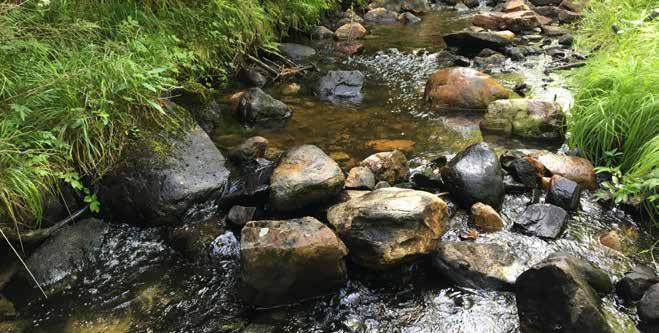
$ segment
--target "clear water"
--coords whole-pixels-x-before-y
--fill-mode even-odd
[[[213,261],[205,264],[193,263],[169,247],[160,231],[113,224],[100,255],[77,280],[62,291],[45,299],[29,284],[5,292],[15,304],[19,313],[15,321],[27,327],[27,332],[518,332],[518,323],[514,294],[453,287],[432,269],[427,261],[420,261],[383,274],[350,267],[348,284],[335,293],[286,307],[266,310],[254,310],[242,303],[239,296],[238,232],[227,230],[214,242]],[[310,94],[310,83],[302,80],[303,92],[295,97],[280,96],[275,86],[269,90],[293,108],[294,116],[287,128],[276,131],[247,130],[229,119],[213,136],[219,146],[229,147],[252,135],[264,135],[274,147],[284,148],[303,143],[317,144],[328,152],[343,152],[358,160],[377,150],[368,141],[385,139],[410,140],[415,144],[407,152],[409,157],[460,150],[470,143],[485,140],[499,147],[517,148],[530,147],[557,148],[503,137],[483,136],[478,129],[479,115],[448,115],[432,113],[422,103],[420,96],[427,75],[438,68],[432,53],[443,48],[440,35],[463,28],[468,22],[468,12],[438,11],[427,15],[422,24],[413,27],[391,26],[375,27],[366,42],[366,54],[351,59],[339,58],[324,68],[358,68],[366,74],[365,99],[361,105],[333,105],[318,101]],[[481,236],[478,241],[504,244],[529,263],[538,262],[551,252],[562,251],[585,257],[615,277],[619,277],[635,263],[646,259],[639,251],[649,246],[649,238],[638,230],[633,219],[621,211],[602,208],[588,195],[581,199],[584,210],[571,218],[568,229],[560,240],[549,242],[511,232],[509,228],[531,198],[527,195],[507,196],[502,215],[507,224],[506,231]],[[531,68],[517,64],[507,64],[505,71],[495,74],[507,87],[523,81],[532,85],[533,95],[551,97],[563,84],[557,76],[546,87],[541,65],[547,60],[540,57],[530,60]],[[634,332],[635,310],[621,308],[610,296],[603,301],[605,309],[615,326]],[[621,254],[599,245],[598,236],[616,226],[624,242]],[[466,212],[453,210],[452,229],[444,238],[455,239],[466,229]],[[401,52],[376,52],[396,47]]]

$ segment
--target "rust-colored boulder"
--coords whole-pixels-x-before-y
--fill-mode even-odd
[[[596,175],[592,163],[586,159],[580,157],[559,155],[551,153],[543,153],[532,157],[535,157],[550,172],[554,175],[559,175],[574,181],[585,188],[593,190],[596,188]]]
[[[507,0],[504,4],[502,10],[504,12],[529,11],[530,9],[528,5],[527,6],[524,0]]]
[[[249,221],[242,230],[240,251],[241,263],[241,278],[244,286],[243,295],[248,302],[260,306],[274,306],[314,296],[318,296],[342,286],[345,282],[347,277],[344,259],[348,252],[344,244],[330,229],[314,218],[306,217],[297,219],[278,221]]]
[[[409,175],[408,161],[405,155],[400,150],[393,150],[395,151],[377,153],[370,156],[363,160],[360,164],[360,166],[365,167],[371,170],[375,176],[376,182],[385,181],[391,184],[397,184],[395,183],[406,181]]]
[[[425,100],[430,103],[433,108],[453,108],[475,110],[485,110],[489,104],[495,100],[509,98],[511,93],[493,78],[485,74],[470,68],[458,67],[452,67],[439,70],[430,76],[427,82],[424,94]]]
[[[348,23],[343,25],[336,30],[335,33],[336,38],[340,40],[349,40],[358,39],[363,37],[367,34],[367,30],[359,23],[352,22],[354,23]]]
[[[479,202],[471,206],[471,213],[473,217],[473,222],[476,227],[480,230],[484,232],[495,232],[503,229],[504,223],[502,219],[495,209],[488,205]]]
[[[509,30],[515,32],[531,30],[536,27],[550,23],[551,19],[537,14],[536,12],[529,10],[522,10],[505,13],[503,12],[486,12],[475,15],[472,22],[473,25],[492,30]]]

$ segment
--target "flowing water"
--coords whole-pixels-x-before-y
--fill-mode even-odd
[[[45,300],[31,285],[19,286],[5,292],[18,308],[17,322],[27,327],[27,332],[517,332],[518,323],[514,294],[454,287],[435,272],[426,260],[406,265],[392,272],[376,273],[349,266],[349,283],[335,293],[282,308],[257,310],[242,304],[239,294],[239,232],[228,229],[214,241],[211,262],[195,263],[170,247],[161,231],[113,224],[100,253],[88,269],[80,273],[74,282]],[[378,143],[403,145],[409,157],[455,152],[474,142],[484,140],[502,148],[537,148],[554,149],[558,147],[503,137],[483,136],[478,129],[478,115],[438,114],[427,110],[420,96],[427,75],[438,68],[434,53],[444,47],[440,35],[468,26],[469,13],[441,10],[426,15],[421,25],[406,27],[397,25],[374,27],[363,55],[351,58],[331,58],[322,52],[318,59],[321,68],[360,69],[366,76],[363,102],[358,105],[333,105],[313,98],[310,82],[302,81],[303,92],[293,97],[282,96],[274,86],[269,91],[292,107],[294,116],[286,128],[274,131],[248,130],[229,119],[213,136],[219,147],[231,147],[250,135],[266,136],[274,146],[282,149],[304,143],[316,144],[329,153],[343,153],[356,161],[378,150]],[[649,239],[637,228],[632,217],[621,211],[600,207],[589,194],[582,198],[583,210],[570,218],[568,230],[560,240],[548,242],[509,231],[512,223],[532,198],[528,195],[507,196],[502,215],[507,224],[506,231],[481,236],[477,241],[501,243],[530,263],[538,262],[552,252],[561,251],[584,257],[615,277],[619,277],[636,262],[645,258],[637,252],[649,246]],[[494,75],[510,88],[521,81],[531,85],[533,96],[565,98],[560,77],[553,77],[550,83],[541,71],[546,59],[539,56],[526,61],[528,65],[508,63]],[[604,309],[616,327],[634,331],[635,310],[623,308],[610,296],[604,299]],[[623,238],[622,254],[599,245],[597,236],[616,227]],[[444,238],[455,239],[467,228],[468,215],[452,206],[451,230]],[[410,140],[389,142],[376,140]]]

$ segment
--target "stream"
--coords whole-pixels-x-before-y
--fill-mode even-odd
[[[253,309],[242,302],[238,292],[240,283],[239,232],[217,222],[224,233],[213,242],[212,259],[208,262],[193,262],[169,246],[163,230],[111,224],[101,251],[91,267],[79,274],[74,282],[45,299],[34,286],[26,284],[5,292],[17,308],[16,322],[27,328],[26,332],[406,332],[518,332],[519,326],[514,293],[456,287],[435,272],[427,260],[417,261],[387,272],[374,272],[348,264],[349,281],[343,288],[329,295],[274,309]],[[346,172],[360,160],[378,151],[401,148],[414,165],[420,165],[437,156],[453,154],[476,142],[485,141],[497,149],[541,148],[556,152],[562,142],[550,144],[481,133],[478,123],[482,115],[445,114],[429,110],[422,97],[427,76],[438,69],[437,52],[445,48],[441,35],[468,27],[474,10],[458,11],[441,7],[424,15],[421,24],[408,26],[398,24],[368,26],[370,34],[364,41],[364,53],[349,58],[332,54],[332,42],[295,40],[316,48],[318,53],[312,60],[323,71],[334,69],[356,69],[365,74],[364,99],[360,104],[333,104],[318,100],[312,93],[314,76],[298,81],[302,89],[296,96],[282,95],[280,85],[268,86],[266,92],[290,106],[294,114],[285,129],[261,130],[248,129],[228,116],[211,137],[224,150],[256,135],[266,137],[273,148],[284,149],[302,144],[315,144],[331,156],[339,156],[340,165]],[[507,195],[501,214],[506,224],[505,231],[482,235],[475,241],[503,244],[530,263],[537,263],[553,252],[564,252],[586,258],[617,280],[636,263],[647,261],[647,255],[638,253],[651,246],[651,238],[640,231],[633,217],[623,211],[599,206],[590,192],[581,197],[582,210],[571,215],[565,235],[553,242],[510,231],[513,222],[532,198],[530,194]],[[571,98],[564,79],[558,74],[545,75],[543,71],[551,57],[542,54],[517,62],[510,61],[488,72],[509,89],[524,82],[531,88],[527,96],[556,100],[570,106]],[[622,331],[636,331],[636,310],[620,306],[620,301],[610,295],[603,299],[603,308],[612,326]],[[449,203],[451,229],[442,239],[459,240],[460,233],[467,230],[468,214]],[[598,237],[615,227],[622,237],[622,249],[619,253],[601,245]],[[219,96],[224,105],[227,96]]]

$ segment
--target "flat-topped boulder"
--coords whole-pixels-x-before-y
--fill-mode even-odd
[[[556,239],[563,230],[568,217],[567,213],[563,208],[549,204],[536,203],[527,207],[526,211],[515,221],[516,225],[523,233],[544,238]]]
[[[343,25],[338,28],[335,32],[335,37],[340,40],[350,40],[359,39],[363,37],[367,34],[367,30],[363,26],[363,25],[357,22],[351,22]]]
[[[297,219],[277,221],[273,220],[248,222],[242,230],[240,247],[241,267],[241,279],[244,287],[242,293],[247,302],[259,306],[267,307],[284,304],[310,297],[322,295],[342,286],[347,278],[345,260],[347,250],[344,244],[330,229],[314,218],[305,217]]]
[[[510,97],[511,92],[490,76],[473,69],[464,67],[452,67],[439,70],[430,76],[425,87],[424,98],[433,108],[440,109],[444,108],[453,109],[469,112],[485,110],[490,103],[499,99],[506,99]]]
[[[592,163],[587,159],[575,156],[560,155],[547,152],[540,152],[531,155],[538,161],[553,175],[559,175],[572,180],[576,182],[583,187],[587,189],[594,190],[596,187],[596,175]]]
[[[473,25],[492,30],[509,30],[514,32],[527,31],[531,30],[542,25],[550,23],[551,19],[538,14],[536,12],[529,10],[520,10],[522,11],[506,12],[485,12],[475,15],[472,20]]]
[[[503,53],[508,46],[512,45],[512,41],[494,32],[458,31],[460,32],[450,33],[443,36],[444,42],[450,47],[456,47],[460,49],[461,53],[470,54],[477,54],[484,49],[489,49],[496,50]]]
[[[448,211],[446,203],[434,195],[427,192],[390,187],[373,191],[332,207],[328,212],[328,220],[332,225],[349,248],[351,260],[358,265],[374,269],[386,269],[430,253],[436,249],[437,241],[448,230]]]
[[[524,272],[527,268],[508,251],[504,246],[496,244],[465,242],[440,242],[438,250],[433,257],[433,265],[438,272],[460,286],[477,289],[511,290],[518,276]]]
[[[385,8],[377,8],[370,10],[364,15],[364,19],[366,22],[382,24],[393,23],[397,22],[398,13],[394,11],[389,10]]]
[[[364,76],[360,71],[352,70],[354,71],[332,70],[334,71],[329,71],[319,79],[316,89],[316,93],[321,100],[326,100],[332,102],[353,102],[357,103],[361,101],[362,97],[361,91],[363,86]]]
[[[279,50],[290,58],[295,61],[300,61],[313,56],[316,55],[316,50],[308,46],[294,43],[280,43]]]
[[[549,140],[558,140],[563,138],[566,117],[559,103],[551,101],[536,100],[528,99],[508,99],[494,101],[488,105],[486,114],[479,126],[484,130],[513,135],[526,138]]]
[[[284,103],[272,97],[259,88],[255,87],[247,90],[243,93],[239,100],[237,109],[240,120],[248,126],[262,128],[277,128],[284,127],[292,115],[291,109]]]
[[[271,187],[270,200],[272,208],[277,211],[288,212],[319,204],[324,204],[337,198],[344,186],[345,177],[338,164],[327,155],[318,147],[311,145],[304,145],[289,150],[274,171],[271,178]]]

